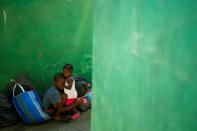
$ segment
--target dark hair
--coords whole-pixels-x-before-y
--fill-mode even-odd
[[[57,81],[59,79],[65,79],[64,74],[62,73],[57,73],[56,75],[55,73],[54,80],[55,81]]]
[[[73,71],[73,69],[74,69],[72,64],[66,64],[63,66],[63,70],[66,69],[71,70],[69,71]]]

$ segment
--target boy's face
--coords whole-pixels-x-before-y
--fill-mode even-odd
[[[67,77],[71,77],[72,73],[72,71],[68,69],[64,69],[63,72],[64,72],[64,76]]]
[[[60,78],[55,81],[55,85],[58,89],[63,90],[65,86],[65,79],[61,78]]]

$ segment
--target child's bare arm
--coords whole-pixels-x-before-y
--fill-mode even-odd
[[[82,99],[80,98],[77,99],[77,101],[70,105],[66,106],[63,105],[65,105],[65,101],[67,100],[67,96],[66,99],[62,100],[61,102],[55,104],[54,106],[57,110],[56,114],[54,115],[57,116],[62,112],[65,112],[70,110],[76,107],[82,103]]]

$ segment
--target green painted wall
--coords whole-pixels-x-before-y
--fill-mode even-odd
[[[53,76],[56,72],[62,71],[62,67],[66,62],[74,64],[75,70],[75,74],[78,75],[83,76],[91,81],[92,63],[92,0],[18,0],[14,1],[10,0],[0,0],[0,57],[1,61],[0,68],[0,91],[4,91],[6,83],[8,82],[9,78],[15,78],[17,74],[24,72],[28,74],[39,90],[41,94],[51,85]]]
[[[190,0],[185,1],[175,0],[151,0],[147,1],[143,0],[96,0],[94,7],[94,14],[93,57],[93,72],[94,94],[92,127],[93,131],[197,131],[197,63],[196,59],[197,55],[196,51],[197,47],[196,33],[197,27],[197,15],[196,0]]]

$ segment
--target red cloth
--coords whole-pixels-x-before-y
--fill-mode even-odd
[[[73,99],[67,99],[65,103],[66,105],[70,105],[76,101],[76,98],[71,98]]]

